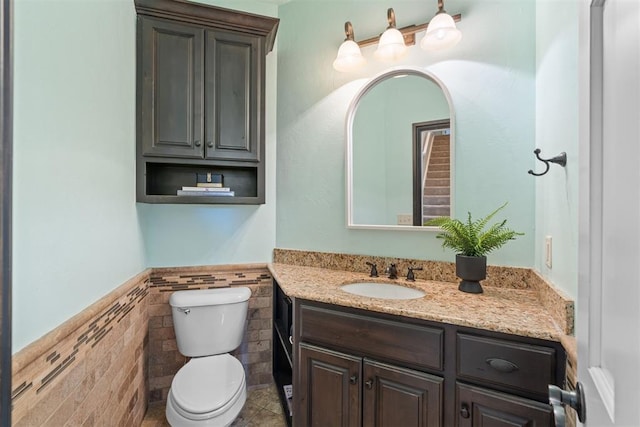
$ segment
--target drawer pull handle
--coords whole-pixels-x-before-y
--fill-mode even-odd
[[[489,358],[485,361],[490,367],[500,372],[505,373],[510,373],[515,371],[519,369],[517,365],[507,360],[496,358]]]
[[[373,385],[373,379],[369,379],[369,380],[365,382],[365,385],[367,389],[372,389]]]
[[[470,417],[470,414],[469,409],[467,404],[462,404],[461,407],[460,411],[460,415],[461,417],[466,419]]]
[[[356,384],[358,379],[357,375],[352,375],[350,378],[350,383],[352,384]]]

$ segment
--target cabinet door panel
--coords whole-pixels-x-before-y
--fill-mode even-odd
[[[215,32],[207,32],[206,65],[207,72],[206,87],[207,95],[206,126],[207,139],[206,158],[259,161],[258,118],[258,73],[259,61],[257,60],[260,49],[259,40],[253,37]]]
[[[294,400],[297,396],[300,410],[295,415],[295,425],[324,427],[328,426],[343,427],[351,426],[355,427],[360,425],[360,393],[361,359],[356,357],[304,344],[300,344],[299,390],[294,390]]]
[[[416,371],[388,365],[373,361],[365,360],[363,377],[364,387],[363,426],[372,426],[437,427],[442,424],[442,405],[443,379],[438,377]]]
[[[462,427],[519,427],[553,427],[551,409],[550,405],[481,388],[458,383],[456,383],[457,426]]]
[[[204,30],[189,26],[146,18],[142,18],[142,91],[140,99],[143,155],[186,157],[203,157],[203,107],[204,103],[203,80]]]

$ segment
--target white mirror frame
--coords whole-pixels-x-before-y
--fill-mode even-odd
[[[375,76],[360,89],[352,101],[347,111],[345,128],[346,142],[346,161],[346,185],[347,229],[366,229],[408,231],[430,231],[439,230],[439,227],[423,226],[357,224],[353,223],[353,173],[352,169],[353,159],[353,121],[361,99],[374,87],[383,80],[402,75],[412,75],[426,78],[437,84],[443,92],[449,105],[450,129],[451,140],[450,153],[451,188],[450,192],[451,204],[451,215],[454,215],[454,193],[455,189],[454,180],[455,138],[455,116],[452,99],[448,90],[441,80],[432,73],[423,68],[402,66],[390,69]]]

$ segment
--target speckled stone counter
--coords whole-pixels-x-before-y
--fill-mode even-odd
[[[278,263],[268,265],[271,273],[288,297],[305,299],[384,313],[447,323],[524,336],[558,341],[571,331],[573,318],[554,318],[544,304],[538,289],[521,289],[510,287],[484,286],[484,294],[468,294],[458,291],[456,283],[442,281],[418,279],[414,282],[409,282],[404,279],[390,280],[385,277],[370,278],[367,273]],[[394,300],[371,298],[350,294],[340,289],[341,284],[370,281],[385,283],[393,283],[422,290],[427,294],[422,298],[410,300]]]

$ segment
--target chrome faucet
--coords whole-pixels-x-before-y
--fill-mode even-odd
[[[388,278],[391,279],[396,279],[398,278],[396,264],[393,263],[389,265],[385,271],[388,275]]]

